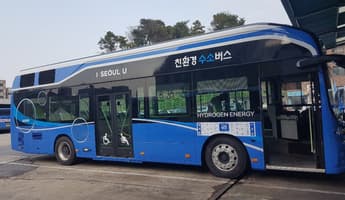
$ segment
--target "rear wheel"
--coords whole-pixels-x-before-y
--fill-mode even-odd
[[[75,163],[76,161],[76,155],[74,146],[70,139],[68,137],[62,136],[64,137],[60,137],[56,142],[55,149],[55,156],[58,162],[63,165],[71,165]]]
[[[247,153],[245,149],[241,143],[236,140],[229,137],[224,136],[220,136],[215,138],[207,144],[205,152],[205,161],[207,166],[211,172],[216,176],[228,178],[239,178],[243,176],[247,170],[248,166],[248,158]]]

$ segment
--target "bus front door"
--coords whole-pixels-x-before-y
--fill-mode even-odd
[[[293,76],[287,76],[271,77],[261,82],[263,121],[265,148],[266,167],[277,166],[289,169],[301,169],[305,168],[314,169],[323,169],[322,152],[322,128],[320,127],[321,115],[317,74],[310,73],[306,74]]]
[[[97,96],[96,131],[96,143],[97,155],[100,156],[129,157],[133,157],[132,136],[131,113],[131,107],[130,96],[128,92],[126,93],[122,93],[99,95]]]

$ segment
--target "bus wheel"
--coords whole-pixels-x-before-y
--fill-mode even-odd
[[[59,140],[56,141],[55,150],[55,156],[58,162],[63,165],[71,165],[75,163],[76,161],[76,156],[75,149],[73,144],[69,138],[65,136],[63,136],[57,139]]]
[[[245,149],[241,143],[236,140],[229,137],[223,136],[219,136],[210,141],[206,147],[205,152],[205,161],[207,166],[213,175],[226,178],[239,178],[243,176],[246,171],[248,167],[248,158],[247,153]]]

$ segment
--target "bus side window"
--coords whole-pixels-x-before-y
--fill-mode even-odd
[[[140,88],[138,88],[136,93],[137,105],[137,117],[142,118],[144,118],[144,110],[145,112],[144,105],[145,107],[144,98],[144,88],[142,87]]]
[[[172,84],[170,85],[161,85],[160,87],[151,89],[150,100],[150,115],[165,115],[186,114],[187,112],[187,102],[185,93],[187,92],[185,90],[182,84]]]
[[[247,90],[247,85],[242,85],[247,83],[246,77],[237,77],[235,78],[229,78],[225,79],[211,80],[199,81],[197,84],[197,94],[196,98],[197,106],[197,112],[200,113],[206,112],[210,113],[215,112],[240,111],[250,110],[251,106],[250,101],[250,93],[248,89]]]
[[[89,121],[90,117],[89,113],[90,103],[89,97],[80,97],[79,100],[79,117],[80,117],[86,120],[87,121]]]
[[[213,96],[208,105],[208,112],[223,112],[228,111],[229,94],[224,92],[223,93],[219,93],[219,95]]]
[[[76,106],[77,102],[76,101],[76,97],[52,97],[50,98],[49,99],[50,106],[49,113],[49,120],[51,121],[58,122],[69,121],[73,121],[77,116],[76,110]]]
[[[188,115],[190,109],[187,107],[190,106],[190,84],[188,74],[181,75],[172,75],[157,77],[155,79],[150,85],[148,89],[149,103],[149,113],[150,117],[177,117],[183,115]]]
[[[48,96],[49,110],[48,120],[55,122],[71,122],[78,118],[82,118],[87,121],[90,121],[90,98],[88,93],[88,89],[83,87],[76,87],[72,88],[60,88],[59,90],[53,89],[49,92]]]
[[[220,96],[220,93],[200,93],[196,95],[197,107],[197,113],[202,113],[207,112],[209,113],[216,112],[216,105],[217,101],[216,99],[219,94]]]

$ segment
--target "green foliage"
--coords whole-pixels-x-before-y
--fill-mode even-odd
[[[142,46],[156,43],[164,41],[171,39],[182,38],[190,35],[190,31],[187,25],[189,21],[184,21],[178,22],[173,26],[165,26],[164,22],[160,20],[146,19],[141,19],[140,21],[140,25],[136,28],[132,30],[130,34],[133,39],[134,45],[137,46]]]
[[[168,38],[169,35],[165,26],[164,22],[160,20],[146,19],[141,19],[140,21],[140,25],[136,28],[131,31],[131,35],[132,35],[135,46],[140,46],[157,43],[158,42],[166,41],[169,37]]]
[[[179,21],[181,22],[177,22],[174,26],[168,26],[166,27],[169,37],[169,39],[176,39],[186,37],[191,35],[191,31],[188,26],[189,21]]]
[[[245,22],[244,18],[241,18],[237,15],[230,14],[230,13],[223,12],[221,13],[220,13],[213,15],[213,19],[211,23],[213,30],[219,30],[223,29],[228,28],[239,26],[244,24]]]
[[[116,35],[113,32],[109,31],[102,37],[98,43],[100,49],[106,52],[110,52],[123,49],[128,49],[142,46],[149,45],[173,39],[181,38],[189,36],[197,35],[205,33],[205,26],[203,26],[199,20],[195,20],[190,28],[188,26],[189,20],[177,22],[174,26],[166,25],[162,20],[150,19],[141,19],[139,25],[131,29],[129,35],[130,40],[125,37]],[[246,22],[244,19],[226,12],[224,12],[213,15],[213,19],[211,23],[212,30],[220,30],[226,28],[242,25]]]
[[[174,34],[171,36],[174,36],[170,39],[181,38],[182,38],[190,35],[190,31],[188,26],[187,25],[189,21],[180,21],[182,22],[178,22],[174,25],[173,29],[174,27]]]
[[[197,35],[205,33],[205,29],[204,31],[205,26],[203,26],[199,20],[197,20],[193,22],[190,32],[190,35]]]
[[[108,31],[105,36],[100,39],[98,43],[99,46],[101,50],[103,50],[106,52],[111,52],[120,49],[128,48],[127,41],[127,40],[125,37],[116,35],[112,32],[110,31]]]

